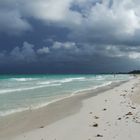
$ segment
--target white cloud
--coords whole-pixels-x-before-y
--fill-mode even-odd
[[[27,42],[24,42],[22,48],[20,47],[15,47],[10,53],[11,58],[15,61],[20,61],[18,62],[23,61],[28,62],[32,62],[36,60],[36,54],[34,49],[34,45],[31,44]]]
[[[140,59],[140,52],[130,52],[128,56],[130,59]]]
[[[80,26],[75,26],[73,30],[73,32],[70,37],[74,39],[75,38],[79,39],[81,41],[87,41],[87,42],[91,41],[95,42],[96,40],[99,43],[114,42],[126,42],[130,40],[138,38],[139,35],[136,35],[136,32],[139,32],[140,28],[140,17],[137,13],[136,10],[137,4],[131,0],[125,0],[119,1],[121,0],[116,0],[112,1],[112,5],[110,7],[109,4],[110,0],[103,0],[102,3],[97,3],[91,7],[85,10],[85,17],[83,18]]]
[[[57,0],[59,1],[53,0],[13,0],[2,0],[0,6],[1,10],[0,11],[0,18],[3,20],[0,20],[0,31],[6,30],[6,28],[12,31],[22,32],[31,29],[29,22],[27,22],[27,18],[33,18],[37,20],[40,20],[48,25],[52,23],[58,26],[67,27],[75,32],[75,34],[79,36],[85,32],[86,36],[90,30],[91,37],[104,37],[100,34],[105,34],[105,33],[109,36],[113,36],[118,38],[124,36],[133,36],[136,30],[140,29],[140,8],[139,4],[140,4],[138,0],[81,0]],[[72,7],[74,4],[77,10],[73,10]]]
[[[77,47],[75,42],[61,42],[55,41],[52,46],[53,49],[76,49]]]
[[[139,46],[138,45],[136,49],[134,46],[134,50],[132,45],[132,47],[124,46],[106,45],[108,46],[104,45],[103,46],[99,46],[96,48],[95,49],[95,53],[96,53],[103,56],[114,58],[125,58],[133,60],[139,60],[140,58]],[[99,48],[101,49],[98,49]]]
[[[20,12],[25,17],[31,18],[29,17],[31,17],[35,19],[40,20],[46,24],[52,24],[50,23],[56,24],[60,26],[69,26],[73,24],[80,24],[81,16],[81,14],[79,12],[71,10],[70,7],[71,9],[72,4],[76,2],[78,0],[57,0],[59,1],[53,0],[26,0],[22,1],[20,0],[16,0],[18,3],[18,8]],[[71,20],[71,19],[75,19],[76,20]]]
[[[38,55],[39,54],[48,54],[50,51],[48,47],[43,47],[37,50]]]

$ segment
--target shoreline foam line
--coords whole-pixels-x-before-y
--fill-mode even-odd
[[[69,98],[73,96],[76,96],[84,94],[88,94],[88,92],[99,92],[99,94],[102,90],[102,88],[104,89],[106,87],[110,86],[110,90],[113,87],[121,85],[121,84],[126,82],[130,80],[126,80],[124,81],[113,81],[113,82],[111,81],[107,83],[105,83],[101,85],[95,86],[92,88],[85,89],[76,91],[72,93],[69,95],[70,94],[64,95],[63,96],[63,97],[55,99],[51,100],[53,101],[44,102],[46,103],[41,103],[38,105],[26,107],[15,109],[10,110],[2,113],[1,111],[0,116],[1,117],[3,117],[12,115],[17,113],[21,113],[25,111],[34,110],[35,110],[48,106],[50,104],[63,100]],[[97,95],[95,94],[97,93],[93,94],[91,95],[93,96]]]
[[[57,83],[59,84],[52,84],[48,85],[50,84],[46,85],[42,85],[33,87],[24,88],[16,89],[12,89],[2,90],[1,89],[0,94],[7,94],[13,92],[17,92],[24,91],[37,89],[42,88],[56,86],[61,86],[61,84]]]

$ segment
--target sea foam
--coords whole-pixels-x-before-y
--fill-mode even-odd
[[[131,76],[127,75],[118,75],[114,77],[114,75],[40,75],[42,76],[35,75],[37,76],[28,75],[17,77],[20,75],[8,77],[10,76],[8,75],[6,79],[6,75],[4,78],[1,78],[5,80],[0,80],[0,116],[3,116],[31,109],[36,109],[47,105],[51,103],[62,99],[66,97],[73,96],[87,91],[92,90],[109,85],[114,82],[125,80],[129,80]]]

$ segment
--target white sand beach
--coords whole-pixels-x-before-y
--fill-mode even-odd
[[[94,94],[90,93],[80,94],[51,104],[43,108],[32,111],[32,110],[28,111],[2,119],[0,123],[0,140],[99,140],[97,139],[104,140],[139,140],[140,138],[140,92],[140,78],[138,77],[129,81],[111,88],[109,87],[100,90],[99,93],[96,90]]]

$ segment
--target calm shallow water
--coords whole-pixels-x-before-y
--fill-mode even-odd
[[[85,75],[81,74],[83,75],[1,75],[0,78],[0,116],[4,116],[13,113],[18,112],[32,108],[37,108],[46,105],[50,102],[55,100],[66,96],[70,96],[74,94],[77,94],[78,91],[80,91],[88,89],[92,89],[110,84],[115,81],[120,81],[127,80],[131,78],[129,75],[118,75],[114,77],[114,75]]]

